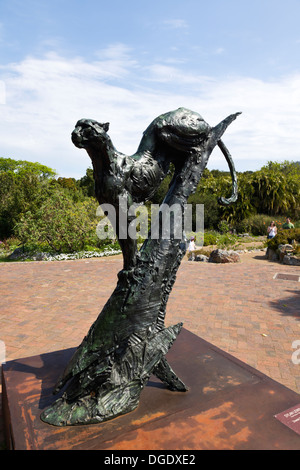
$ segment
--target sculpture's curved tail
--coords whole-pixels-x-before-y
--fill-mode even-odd
[[[226,198],[222,197],[219,198],[218,201],[221,205],[228,205],[236,201],[238,197],[238,193],[237,178],[234,163],[230,154],[227,148],[221,139],[218,141],[218,145],[220,149],[225,157],[229,167],[231,175],[232,181],[232,194],[230,198]]]

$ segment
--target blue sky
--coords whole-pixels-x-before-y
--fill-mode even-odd
[[[227,130],[224,140],[234,159],[238,171],[257,170],[268,161],[300,160],[300,27],[300,0],[251,0],[213,0],[209,2],[200,0],[109,1],[95,0],[0,0],[0,109],[1,113],[0,140],[1,156],[40,162],[54,168],[60,176],[82,177],[90,163],[87,153],[72,146],[70,135],[77,120],[86,117],[110,123],[110,136],[120,152],[131,154],[136,151],[143,132],[150,122],[160,114],[182,106],[198,111],[211,125],[215,125],[229,114],[238,111],[243,113]],[[217,148],[211,156],[209,168],[227,169],[226,163]]]

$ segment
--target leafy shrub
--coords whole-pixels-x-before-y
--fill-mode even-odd
[[[18,239],[14,237],[9,237],[11,238],[1,240],[0,243],[0,249],[4,251],[12,251],[21,245],[21,241]]]
[[[300,257],[300,245],[296,245],[294,249],[294,254],[295,256]]]
[[[204,241],[203,245],[206,246],[211,245],[215,245],[217,242],[217,234],[213,232],[206,232],[204,235]]]
[[[204,225],[205,229],[210,230],[217,229],[220,218],[220,206],[217,200],[217,195],[196,192],[196,193],[191,195],[188,200],[188,203],[193,205],[193,227],[195,230],[196,224],[196,204],[204,204]]]
[[[204,248],[196,250],[194,252],[194,256],[201,255],[203,255],[209,257],[211,253],[214,250],[212,249],[202,249]],[[190,256],[190,253],[188,253],[188,256]]]
[[[238,233],[251,233],[252,235],[259,236],[267,235],[267,228],[273,220],[279,230],[284,220],[283,218],[282,220],[278,217],[274,218],[273,216],[269,216],[264,214],[256,214],[244,219],[240,222],[236,223],[236,229]]]
[[[217,242],[218,246],[223,247],[227,247],[233,245],[237,242],[237,238],[235,235],[224,233],[226,234],[220,234],[217,238]]]
[[[63,192],[57,190],[41,204],[40,208],[33,213],[29,211],[22,217],[15,229],[16,234],[23,244],[26,244],[26,248],[35,247],[41,244],[46,244],[52,250],[56,252],[65,252],[70,253],[84,249],[85,244],[95,245],[97,243],[96,230],[97,221],[96,216],[96,212],[97,204],[94,199],[90,198],[81,202],[75,203]]]
[[[0,239],[11,237],[14,233],[14,226],[27,211],[32,211],[36,209],[38,205],[41,196],[45,190],[46,186],[54,179],[55,171],[45,166],[38,163],[34,163],[23,161],[18,161],[8,158],[0,158]]]
[[[218,225],[218,229],[221,234],[225,234],[229,232],[230,231],[230,227],[228,223],[226,221],[222,220],[223,221],[220,221]]]
[[[279,230],[276,236],[268,241],[267,244],[268,247],[273,250],[276,251],[279,245],[282,244],[290,244],[295,240],[296,242],[300,242],[300,228],[297,228],[293,229],[285,229]]]

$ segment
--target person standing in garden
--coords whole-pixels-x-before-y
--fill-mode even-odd
[[[287,216],[286,221],[282,226],[283,229],[290,229],[294,228],[294,224],[292,223],[291,222],[290,218],[288,217]]]
[[[189,260],[192,260],[193,261],[195,257],[194,252],[196,250],[195,239],[194,237],[191,237],[189,244],[188,250],[189,252]]]
[[[270,239],[274,237],[277,233],[277,228],[274,221],[273,220],[270,224],[270,225],[267,230],[268,233],[267,238]]]

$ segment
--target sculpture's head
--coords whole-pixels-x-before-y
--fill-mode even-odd
[[[88,119],[82,119],[77,122],[74,130],[71,135],[72,141],[76,147],[81,148],[85,148],[89,145],[103,143],[107,141],[108,137],[107,132],[109,128],[109,123],[101,124],[94,120]]]

